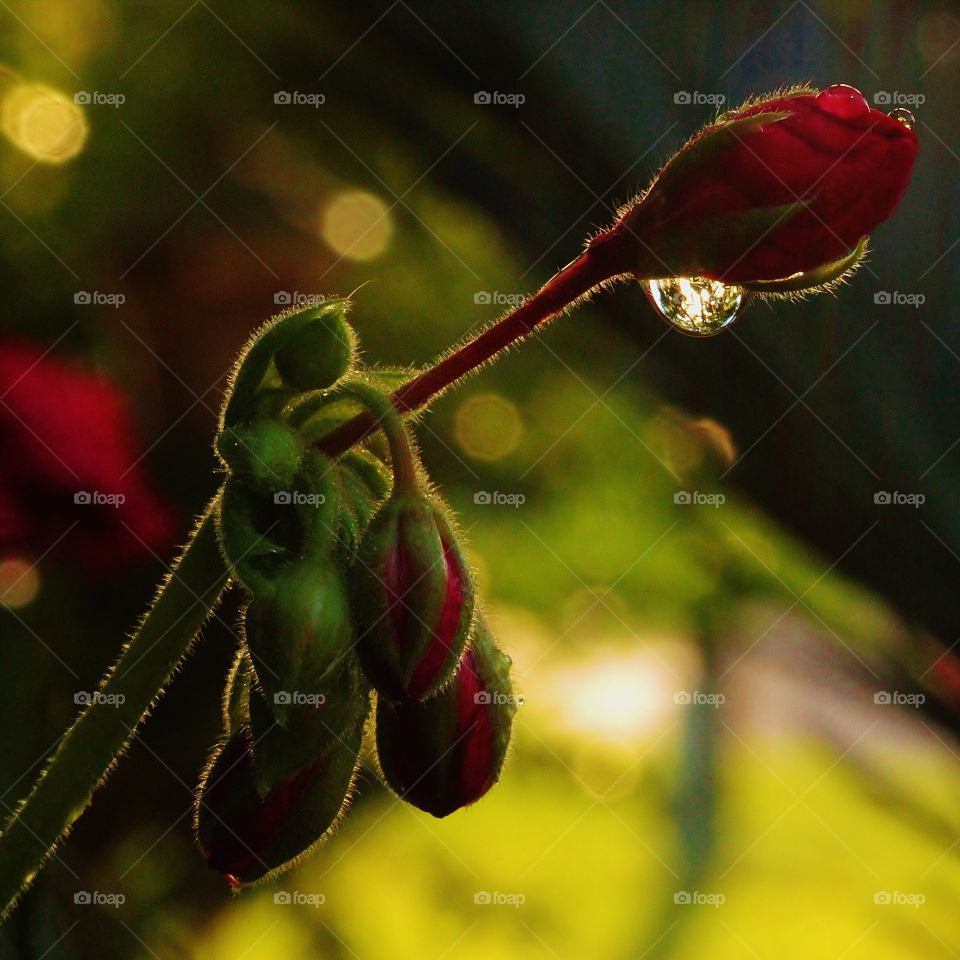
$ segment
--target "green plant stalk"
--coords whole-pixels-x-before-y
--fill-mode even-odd
[[[354,399],[364,406],[379,428],[383,430],[388,443],[395,482],[395,490],[405,493],[415,493],[418,487],[417,460],[412,439],[403,419],[392,402],[391,398],[363,383],[349,381],[338,387],[337,392]]]
[[[28,797],[19,805],[0,835],[0,919],[5,919],[21,895],[91,801],[93,793],[104,780],[188,652],[205,619],[215,607],[229,578],[217,541],[214,518],[217,503],[214,498],[136,632],[124,648],[119,659],[103,679],[95,697],[68,730]]]

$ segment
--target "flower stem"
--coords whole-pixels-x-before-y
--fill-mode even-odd
[[[417,457],[411,436],[391,397],[359,382],[347,382],[337,388],[337,392],[353,398],[365,407],[368,415],[374,419],[374,428],[383,430],[389,446],[396,490],[405,493],[413,493],[418,489]]]
[[[217,503],[215,498],[202,517],[184,551],[159,590],[154,603],[112,669],[105,675],[95,696],[66,733],[28,797],[17,808],[0,835],[0,903],[4,920],[18,899],[88,805],[96,788],[101,784],[191,646],[203,622],[216,605],[229,577],[218,546],[214,519]]]
[[[593,238],[582,255],[555,274],[535,295],[396,391],[390,399],[398,413],[404,414],[418,409],[450,386],[588,295],[608,281],[633,271],[631,259],[633,248],[627,240],[627,232],[618,226]],[[368,413],[362,413],[330,432],[318,442],[319,449],[331,456],[344,452],[376,429],[379,421]]]

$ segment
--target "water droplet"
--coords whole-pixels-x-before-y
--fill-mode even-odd
[[[902,123],[909,129],[914,129],[916,122],[914,115],[911,111],[901,107],[889,111],[888,115]]]
[[[646,281],[645,286],[651,302],[668,324],[689,335],[706,337],[716,335],[734,322],[745,299],[745,291],[740,287],[701,277],[680,277]]]
[[[823,111],[844,119],[849,119],[862,115],[867,115],[870,110],[869,104],[861,92],[852,86],[844,84],[836,84],[826,88],[819,93],[816,98],[818,105]]]

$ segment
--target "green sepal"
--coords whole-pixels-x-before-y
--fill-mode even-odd
[[[300,538],[297,548],[303,556],[324,557],[332,550],[342,509],[342,497],[338,482],[338,471],[334,462],[315,450],[308,450],[289,491],[284,491],[296,512],[300,527]]]
[[[298,391],[306,391],[329,388],[349,370],[353,360],[356,348],[354,332],[344,318],[345,310],[321,311],[289,338],[287,342],[276,351],[274,360],[277,371],[284,383]]]
[[[827,286],[839,280],[856,268],[867,251],[869,236],[864,236],[848,254],[836,260],[811,270],[777,280],[748,282],[739,284],[746,289],[761,294],[788,293],[814,289]]]
[[[242,645],[238,650],[227,676],[223,700],[223,728],[225,736],[230,736],[243,727],[250,725],[250,707],[251,693],[255,680],[255,673],[247,651]]]
[[[255,784],[255,739],[249,727],[244,727],[231,736],[218,741],[202,774],[195,801],[194,824],[196,839],[210,867],[221,873],[234,889],[278,875],[295,866],[325,839],[348,805],[362,739],[357,735],[338,740],[325,756],[308,762],[263,796]]]
[[[380,460],[364,450],[351,450],[336,460],[336,469],[340,506],[337,535],[342,552],[348,562],[354,562],[362,539],[372,519],[388,492],[390,483],[389,473]]]
[[[308,693],[321,691],[328,674],[354,644],[347,589],[338,566],[330,559],[305,558],[279,571],[272,583],[273,590],[267,595],[257,592],[244,611],[243,622],[244,639],[265,697],[272,714],[278,722],[285,723],[290,712],[291,697],[296,692]]]
[[[254,420],[223,428],[217,436],[215,446],[218,456],[231,474],[245,477],[250,485],[265,491],[279,490],[289,487],[300,468],[306,451],[304,440],[298,432],[277,419],[259,417]]]
[[[254,739],[255,781],[260,795],[265,795],[294,771],[307,764],[323,758],[346,742],[352,750],[359,743],[370,708],[370,688],[353,654],[347,654],[308,690],[304,690],[288,705],[284,724],[278,723],[275,713],[276,704],[268,702],[266,692],[254,691],[250,699],[250,724]]]
[[[251,592],[265,597],[274,591],[273,581],[278,572],[295,560],[297,555],[287,544],[297,539],[298,518],[291,509],[279,510],[271,495],[250,489],[243,477],[229,477],[224,484],[217,509],[217,532],[222,554],[232,576]]]
[[[255,332],[242,351],[233,369],[221,417],[221,428],[254,418],[261,410],[261,403],[267,399],[276,410],[277,398],[290,399],[299,391],[284,382],[276,366],[275,355],[296,340],[297,336],[314,324],[344,323],[349,301],[343,298],[330,298],[322,304],[304,308],[296,308],[278,315]],[[300,361],[294,360],[292,364],[297,367]]]

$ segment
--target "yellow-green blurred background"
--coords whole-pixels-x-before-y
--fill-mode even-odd
[[[220,0],[10,0],[0,4],[0,279],[3,333],[109,377],[131,398],[143,467],[179,519],[168,545],[101,577],[56,550],[3,552],[0,622],[0,801],[10,810],[77,709],[72,694],[95,685],[217,481],[210,442],[226,370],[250,330],[281,307],[311,296],[356,291],[352,318],[370,362],[420,365],[542,283],[713,113],[692,94],[723,95],[726,104],[797,81],[854,83],[875,103],[911,102],[923,144],[913,182],[896,216],[876,233],[869,265],[834,296],[750,309],[726,335],[699,342],[666,329],[636,286],[607,292],[442,398],[419,428],[425,463],[461,517],[494,626],[524,697],[502,782],[476,806],[439,822],[399,803],[367,773],[339,833],[307,864],[273,884],[233,898],[192,845],[192,786],[218,729],[220,688],[235,644],[236,598],[231,596],[112,778],[0,936],[0,957],[466,960],[470,958],[950,958],[960,954],[960,761],[949,649],[957,642],[960,559],[957,284],[960,13],[948,2],[826,2],[454,4],[436,2],[223,4]],[[922,508],[874,502],[881,491],[924,495]],[[78,890],[124,896],[122,906],[75,903]],[[924,295],[919,307],[876,302],[882,291]],[[521,106],[476,102],[478,92],[524,95]],[[122,305],[77,302],[81,293],[123,294]],[[680,492],[725,498],[720,505],[675,502]],[[923,694],[921,708],[885,702]]]

